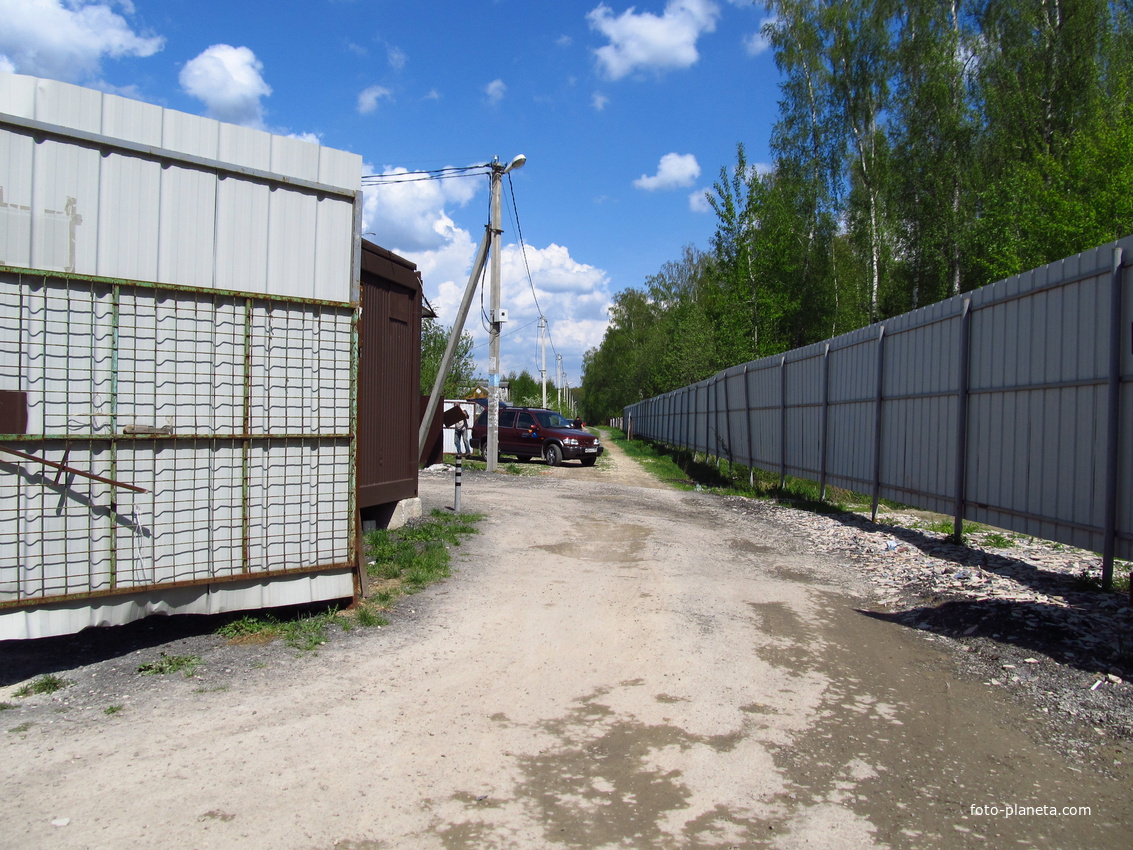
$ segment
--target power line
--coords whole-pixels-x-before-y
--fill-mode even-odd
[[[489,173],[484,170],[491,168],[489,163],[469,166],[459,167],[447,167],[438,169],[407,171],[398,171],[372,175],[363,175],[361,179],[363,185],[386,185],[468,176],[473,176]]]
[[[509,211],[513,214],[520,247],[526,273],[526,277],[540,318],[546,318],[540,305],[534,285],[526,253],[526,246],[519,217],[518,209],[514,193],[514,185],[509,173],[508,179],[511,204]],[[552,350],[557,357],[558,353],[553,341],[548,322],[547,333],[547,338],[551,345]]]

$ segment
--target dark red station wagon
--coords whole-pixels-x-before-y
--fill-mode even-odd
[[[499,413],[499,455],[515,455],[521,462],[536,457],[544,458],[549,465],[557,466],[565,459],[579,459],[583,466],[592,466],[604,451],[599,439],[585,430],[573,428],[571,422],[555,411],[535,408],[501,406]],[[479,414],[472,428],[470,441],[473,451],[483,454],[487,443],[487,409]]]

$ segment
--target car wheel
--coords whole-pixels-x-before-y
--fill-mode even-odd
[[[581,462],[582,466],[586,467],[590,467],[594,466],[597,458],[595,457],[582,457]]]
[[[525,463],[531,460],[531,455],[523,454],[519,454],[521,455],[516,455],[517,461]]]
[[[561,465],[562,460],[562,450],[558,445],[552,443],[547,446],[544,453],[545,458],[548,465],[553,467]]]

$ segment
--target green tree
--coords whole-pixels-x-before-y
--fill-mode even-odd
[[[1129,82],[1130,2],[1098,0],[983,0],[978,10],[982,37],[977,76],[977,98],[985,122],[979,148],[979,194],[972,265],[977,279],[988,282],[1068,255],[1129,231],[1128,205],[1116,193],[1128,194],[1128,137],[1132,131]],[[1118,170],[1107,178],[1095,166],[1114,164]],[[1110,220],[1099,221],[1098,210]]]
[[[422,396],[431,393],[447,345],[451,330],[432,318],[422,319],[421,343],[421,372],[420,383]],[[474,341],[470,333],[464,332],[458,341],[449,372],[442,386],[443,398],[453,398],[463,396],[472,385],[475,365],[472,355]]]
[[[513,404],[525,406],[542,406],[542,387],[526,369],[517,375],[514,371],[509,374],[509,385],[510,397]]]
[[[897,223],[902,295],[893,300],[892,311],[901,312],[954,295],[967,287],[962,274],[962,258],[973,209],[974,143],[977,127],[967,82],[971,76],[974,52],[979,42],[968,10],[969,0],[908,0],[896,7],[896,70],[890,127],[892,154],[890,205]]]

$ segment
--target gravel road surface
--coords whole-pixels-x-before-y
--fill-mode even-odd
[[[0,847],[89,848],[726,848],[975,847],[1127,848],[1133,844],[1128,745],[1099,733],[1091,758],[1071,758],[1051,742],[1050,723],[1004,692],[963,673],[954,650],[876,612],[875,595],[862,575],[816,549],[772,506],[740,509],[714,494],[664,490],[617,452],[593,470],[570,464],[528,476],[464,474],[463,509],[485,514],[480,531],[455,550],[453,577],[401,602],[387,627],[337,632],[314,654],[281,645],[231,644],[192,625],[170,621],[131,627],[132,642],[82,657],[75,638],[28,648],[0,644],[0,659],[32,672],[58,671],[74,683],[58,693],[17,700],[0,688],[0,700],[17,705],[0,716]],[[138,676],[134,671],[161,651],[202,657],[196,676]],[[423,472],[420,485],[426,509],[452,504],[451,476]]]

